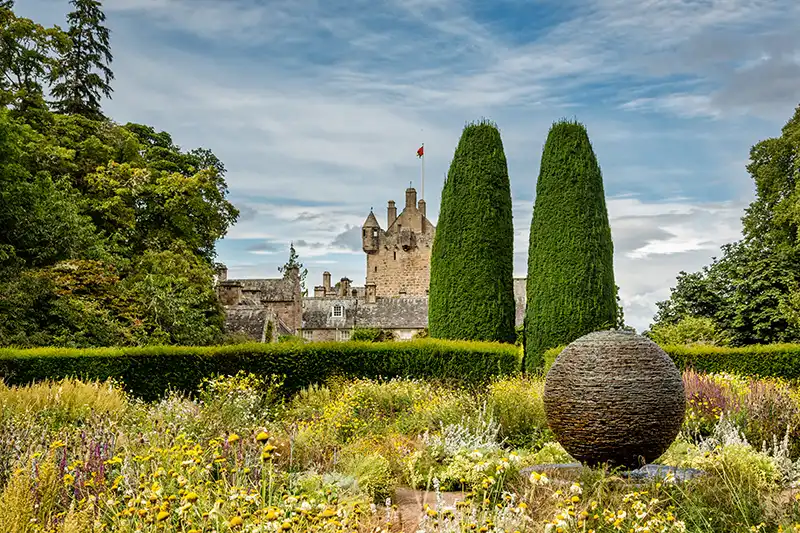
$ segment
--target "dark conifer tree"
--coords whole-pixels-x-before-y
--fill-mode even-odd
[[[110,83],[114,77],[109,65],[113,59],[110,49],[109,38],[110,32],[103,24],[106,18],[103,12],[100,0],[70,0],[75,9],[66,17],[70,27],[67,32],[72,45],[62,56],[54,76],[52,94],[55,98],[54,109],[60,113],[81,115],[93,119],[102,119],[101,96],[111,97],[112,89]]]
[[[535,371],[541,367],[543,354],[547,349],[568,343],[589,332],[614,327],[617,321],[616,289],[613,270],[613,246],[608,218],[601,172],[586,130],[582,124],[571,121],[559,121],[552,126],[543,150],[530,232],[525,329],[525,366],[528,371]]]
[[[429,301],[429,329],[431,337],[453,339],[514,342],[515,301],[513,291],[513,231],[511,193],[506,160],[500,133],[493,123],[483,121],[466,126],[457,147],[444,185],[437,228],[432,249]]]

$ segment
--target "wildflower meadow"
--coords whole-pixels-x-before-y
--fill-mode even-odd
[[[787,382],[685,371],[683,376],[690,406],[682,432],[658,463],[701,470],[703,474],[684,482],[670,472],[645,480],[628,478],[620,472],[576,467],[567,474],[534,466],[574,462],[547,430],[542,403],[543,379],[519,376],[499,378],[484,386],[406,379],[377,380],[336,378],[288,393],[280,376],[261,377],[245,373],[205,380],[195,394],[169,393],[150,403],[126,394],[120,383],[61,380],[16,387],[0,385],[0,531],[77,533],[103,531],[201,533],[219,532],[433,532],[800,531],[799,446],[800,391]]]

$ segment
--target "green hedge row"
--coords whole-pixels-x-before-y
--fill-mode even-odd
[[[25,384],[45,379],[72,377],[103,380],[113,378],[121,380],[129,392],[146,400],[158,399],[168,390],[195,391],[203,378],[221,374],[231,375],[243,370],[259,374],[284,374],[288,389],[295,389],[336,374],[358,377],[404,377],[455,380],[470,383],[480,383],[495,376],[516,373],[520,366],[520,349],[513,345],[494,343],[447,341],[424,339],[408,342],[369,343],[365,342],[249,344],[208,347],[186,347],[166,346],[135,348],[67,349],[48,348],[26,349],[0,349],[0,378],[7,384]]]
[[[684,346],[668,345],[663,348],[680,369],[691,368],[698,372],[719,373],[727,373],[765,377],[773,377],[800,381],[800,344],[776,344],[772,345],[757,345],[733,348],[710,346]],[[564,347],[549,349],[545,354],[545,373]]]

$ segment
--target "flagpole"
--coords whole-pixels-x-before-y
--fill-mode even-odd
[[[424,143],[422,143],[423,153],[422,152],[421,163],[421,194],[420,199],[424,199],[424,191],[425,171],[425,166],[424,162],[425,158],[424,147]]]

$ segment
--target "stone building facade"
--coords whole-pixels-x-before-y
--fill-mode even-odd
[[[425,199],[417,199],[416,189],[406,188],[404,209],[399,215],[394,201],[388,201],[385,231],[371,210],[362,227],[362,247],[366,255],[366,273],[364,286],[354,286],[349,278],[342,278],[333,286],[330,272],[323,272],[322,284],[314,287],[313,296],[302,297],[298,270],[287,271],[283,278],[227,280],[227,271],[223,266],[218,273],[217,292],[226,312],[226,329],[262,342],[269,342],[284,334],[301,335],[308,341],[348,341],[354,328],[375,328],[391,331],[397,340],[408,340],[427,328],[431,249],[436,228],[426,217]],[[525,278],[514,279],[517,326],[523,322],[525,305]]]
[[[227,279],[227,267],[223,265],[217,269],[216,289],[218,297],[225,311],[225,332],[241,335],[260,342],[272,342],[282,335],[295,335],[302,325],[302,297],[299,272],[297,268],[287,270],[282,278],[258,279]]]
[[[370,213],[362,227],[362,237],[363,249],[366,254],[366,276],[365,291],[368,297],[398,297],[407,296],[416,297],[427,296],[430,277],[430,257],[436,228],[426,217],[426,204],[424,199],[417,200],[417,194],[415,188],[408,188],[405,192],[405,207],[398,217],[395,201],[388,201],[386,230],[382,229],[373,212]]]

